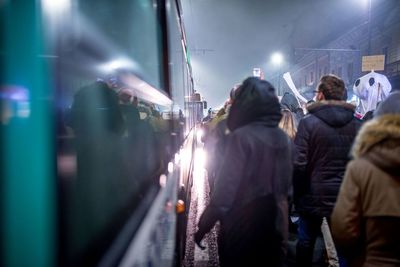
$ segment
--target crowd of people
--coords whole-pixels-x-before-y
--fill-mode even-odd
[[[318,236],[329,237],[331,232],[336,248],[326,247],[326,258],[332,266],[400,266],[400,171],[400,92],[394,91],[379,104],[367,122],[356,117],[354,105],[346,102],[347,93],[343,80],[333,74],[321,77],[315,92],[314,101],[301,105],[294,95],[286,92],[279,101],[274,87],[265,80],[255,77],[248,78],[231,90],[229,99],[216,116],[205,123],[206,134],[203,140],[208,156],[207,169],[210,186],[211,200],[200,218],[197,231],[194,236],[195,242],[202,248],[202,239],[219,220],[220,226],[218,241],[220,266],[282,266],[286,264],[289,218],[293,211],[298,214],[297,231],[296,266],[312,266],[314,246]],[[324,217],[328,223],[328,233],[320,230]]]

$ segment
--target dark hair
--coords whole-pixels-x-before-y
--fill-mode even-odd
[[[332,74],[328,74],[321,77],[320,82],[318,86],[318,91],[321,91],[324,96],[326,100],[343,100],[345,95],[345,86],[344,81],[337,76]]]
[[[237,89],[241,86],[240,84],[236,84],[235,86],[231,88],[230,93],[230,100],[232,100],[232,102],[235,98],[237,93]]]

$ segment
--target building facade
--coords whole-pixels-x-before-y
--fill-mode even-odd
[[[380,2],[375,2],[371,11],[371,20],[363,23],[351,29],[344,29],[338,35],[334,36],[323,46],[315,48],[295,48],[295,54],[302,54],[302,56],[295,61],[293,66],[289,70],[295,84],[306,98],[310,99],[314,96],[312,92],[315,88],[321,76],[329,73],[337,75],[343,79],[349,91],[349,95],[351,98],[353,84],[358,78],[367,73],[361,71],[362,67],[362,56],[371,55],[385,55],[385,70],[377,72],[387,75],[394,89],[400,89],[400,15],[400,1],[382,1]],[[286,85],[284,91],[290,90]]]

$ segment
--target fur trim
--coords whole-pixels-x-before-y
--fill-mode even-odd
[[[374,145],[379,144],[387,140],[400,141],[400,115],[396,114],[387,114],[371,120],[365,123],[360,130],[357,136],[354,144],[352,150],[352,155],[356,158],[360,157],[366,154]],[[394,143],[390,142],[391,146]]]
[[[344,102],[346,101],[334,100],[325,100],[321,101],[318,101],[310,105],[307,109],[309,111],[311,111],[320,107],[328,105],[339,106],[341,106],[347,109],[354,111],[356,107],[356,106],[350,103]]]

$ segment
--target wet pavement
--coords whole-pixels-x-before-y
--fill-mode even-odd
[[[204,152],[202,148],[197,148],[195,154],[193,177],[193,185],[191,191],[191,200],[188,218],[186,248],[184,260],[182,266],[188,267],[219,266],[218,260],[217,233],[217,225],[207,234],[205,236],[202,242],[206,247],[206,250],[202,250],[194,243],[194,234],[197,229],[197,224],[202,213],[210,200],[209,193],[209,185],[206,171],[204,168]]]

